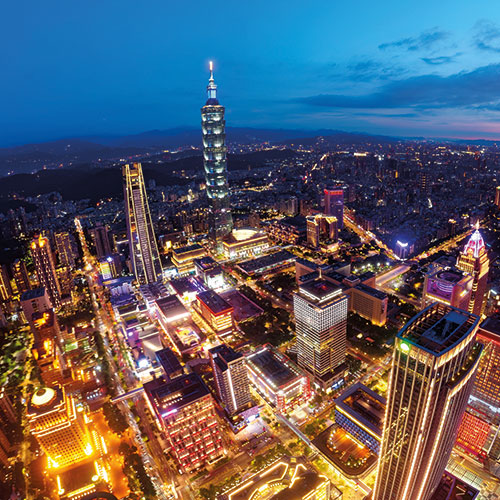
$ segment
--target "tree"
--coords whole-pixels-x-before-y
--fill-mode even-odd
[[[109,402],[106,402],[103,406],[103,410],[104,416],[108,425],[112,431],[120,435],[123,434],[128,427],[128,424],[123,414],[116,406]]]

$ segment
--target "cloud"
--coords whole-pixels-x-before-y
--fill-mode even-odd
[[[479,20],[474,27],[475,33],[473,39],[475,47],[481,50],[497,53],[500,53],[500,28],[495,24],[487,20]]]
[[[439,29],[436,27],[425,31],[418,35],[419,36],[405,38],[392,42],[379,44],[378,48],[381,50],[400,48],[410,51],[427,50],[431,48],[437,43],[447,39],[451,35],[447,32]]]
[[[315,107],[336,108],[369,109],[414,108],[421,109],[468,107],[481,106],[493,110],[498,106],[500,95],[500,64],[494,64],[475,69],[469,72],[462,72],[448,76],[426,75],[412,77],[391,82],[381,86],[373,92],[362,95],[324,94],[305,97],[295,100],[304,104]]]
[[[456,54],[449,56],[424,57],[421,58],[421,60],[430,65],[437,65],[448,64],[456,61],[456,58],[462,53],[458,52]]]
[[[377,79],[383,80],[400,76],[406,72],[407,70],[401,66],[394,64],[389,64],[373,59],[366,59],[352,63],[347,66],[347,74],[351,79],[359,81],[371,81]]]

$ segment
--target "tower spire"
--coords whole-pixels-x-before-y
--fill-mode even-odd
[[[207,87],[207,95],[209,102],[210,100],[214,100],[216,101],[211,101],[215,104],[216,104],[217,96],[217,86],[214,81],[213,70],[213,61],[209,61],[209,68],[210,72],[209,83]]]

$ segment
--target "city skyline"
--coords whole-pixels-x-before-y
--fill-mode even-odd
[[[228,120],[235,126],[312,129],[322,128],[412,137],[498,138],[498,55],[500,38],[499,9],[491,2],[482,1],[479,5],[442,3],[437,7],[426,1],[410,7],[390,2],[383,7],[366,3],[354,12],[350,6],[335,6],[323,1],[312,10],[298,5],[286,10],[282,1],[267,7],[267,17],[238,6],[227,12],[221,5],[197,4],[190,16],[184,16],[180,6],[168,7],[154,2],[149,9],[141,9],[129,2],[121,3],[121,10],[91,5],[82,10],[77,6],[35,7],[21,17],[13,4],[7,11],[6,40],[18,40],[3,62],[6,73],[12,76],[0,85],[0,94],[5,100],[0,146],[99,134],[122,134],[184,126],[196,126],[202,70],[211,58],[224,83],[223,99],[228,108]],[[209,51],[201,47],[204,18],[213,11],[221,11],[221,21],[228,29],[215,32]],[[152,26],[150,37],[128,22],[133,17]],[[163,17],[179,21],[165,33],[158,24]],[[113,37],[128,28],[128,35],[118,47]],[[280,18],[281,36],[277,38],[273,18]],[[66,38],[72,43],[56,45],[56,39]],[[21,41],[18,33],[27,33]]]

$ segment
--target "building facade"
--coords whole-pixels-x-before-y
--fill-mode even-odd
[[[10,282],[8,273],[7,266],[2,264],[0,267],[0,301],[6,301],[10,299],[12,295],[12,290]]]
[[[73,270],[75,266],[75,260],[76,258],[74,248],[75,244],[71,235],[67,232],[59,232],[54,234],[56,249],[60,265],[65,266]]]
[[[48,239],[40,235],[39,237],[34,239],[31,244],[31,251],[35,266],[37,278],[40,286],[46,289],[51,302],[54,308],[58,309],[61,305],[61,290],[59,282],[57,278],[54,256]]]
[[[339,230],[343,229],[344,201],[344,191],[342,187],[339,186],[334,188],[324,190],[324,199],[325,215],[330,216],[336,217],[337,221],[337,226]]]
[[[149,207],[142,170],[141,163],[134,163],[130,165],[126,163],[123,167],[125,208],[130,255],[133,273],[140,284],[151,283],[162,278],[162,270],[160,258]]]
[[[318,279],[299,286],[299,292],[294,295],[294,311],[296,323],[297,353],[298,364],[314,376],[316,382],[326,389],[336,377],[335,371],[345,360],[347,345],[347,325],[348,299],[341,288],[323,279]]]
[[[96,227],[91,229],[90,233],[95,249],[97,258],[100,259],[105,258],[113,253],[114,253],[114,247],[112,244],[112,236],[109,231],[109,227],[102,225],[97,225]]]
[[[17,289],[18,294],[21,294],[31,289],[31,284],[29,278],[28,272],[24,260],[16,259],[13,263],[11,268],[14,279]]]
[[[190,472],[220,458],[224,452],[219,424],[217,418],[213,399],[208,389],[198,375],[193,373],[186,375],[180,376],[169,382],[158,379],[148,382],[144,386],[150,404],[162,428],[180,467],[186,472]]]
[[[217,87],[214,81],[212,61],[210,63],[210,77],[207,89],[207,102],[201,109],[204,167],[205,171],[207,195],[211,203],[210,212],[210,222],[209,233],[213,241],[219,242],[222,238],[229,235],[234,227],[230,207],[230,200],[227,173],[227,152],[225,130],[225,109],[219,102],[217,98]]]
[[[475,315],[437,302],[423,310],[402,328],[396,338],[388,391],[388,397],[378,471],[374,491],[374,500],[429,500],[439,484],[455,442],[459,426],[472,390],[482,348],[475,340],[479,319]]]
[[[486,302],[488,274],[489,270],[489,259],[486,247],[483,239],[477,227],[471,236],[457,260],[457,268],[471,275],[473,279],[472,290],[468,310],[472,313],[481,316]]]
[[[227,412],[231,415],[249,407],[251,403],[250,387],[247,372],[245,357],[225,344],[222,344],[209,350],[211,363],[218,395]]]
[[[56,469],[66,467],[87,459],[94,453],[89,433],[83,421],[81,414],[76,411],[75,403],[71,395],[66,394],[63,388],[57,385],[52,388],[41,388],[36,391],[29,402],[27,413],[31,433],[37,440],[47,456],[49,469]]]

